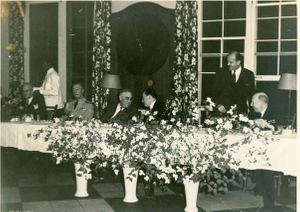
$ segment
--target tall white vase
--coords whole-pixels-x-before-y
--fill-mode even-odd
[[[125,187],[125,197],[123,200],[124,202],[129,203],[134,203],[138,201],[137,197],[136,196],[136,188],[137,184],[138,170],[136,170],[132,173],[137,177],[130,176],[132,180],[128,179],[127,178],[129,174],[135,168],[123,168],[124,181]]]
[[[75,196],[78,197],[85,197],[89,196],[88,192],[87,191],[87,181],[83,173],[83,171],[79,171],[78,171],[80,167],[80,164],[78,163],[74,163],[75,168],[76,182],[76,191]],[[81,176],[79,177],[77,174],[79,173],[81,172]]]
[[[187,182],[189,183],[184,183],[185,191],[186,201],[186,205],[185,212],[198,212],[197,203],[197,198],[199,186],[199,182],[193,183],[195,182]]]

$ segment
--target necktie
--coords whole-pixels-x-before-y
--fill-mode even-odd
[[[78,101],[75,101],[74,107],[74,111],[75,110],[78,104]]]
[[[236,70],[233,70],[232,79],[233,77],[233,81],[235,84],[236,80]]]

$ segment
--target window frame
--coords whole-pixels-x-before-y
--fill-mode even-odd
[[[66,1],[60,1],[56,0],[52,1],[25,1],[25,20],[30,20],[30,13],[29,9],[31,4],[38,4],[53,3],[58,2],[58,71],[58,75],[60,76],[61,86],[61,93],[63,102],[66,102],[67,85],[66,85],[67,75],[67,61],[66,57],[67,53],[66,44],[67,40],[66,21]],[[24,68],[25,82],[30,82],[30,33],[30,21],[25,21],[24,24]]]
[[[252,8],[251,8],[253,16],[252,20],[253,28],[256,29],[256,30],[253,30],[253,41],[252,41],[254,48],[255,46],[253,53],[253,69],[251,70],[255,70],[255,75],[256,73],[255,80],[258,81],[279,81],[280,77],[280,56],[289,55],[293,55],[298,56],[298,50],[294,53],[290,52],[284,53],[281,52],[281,42],[284,41],[294,41],[298,42],[297,38],[295,39],[282,39],[281,36],[281,20],[282,18],[281,13],[281,9],[282,5],[296,5],[296,9],[297,7],[297,2],[286,2],[282,0],[278,2],[258,3],[258,0],[254,0],[253,3]],[[258,40],[257,38],[257,27],[258,20],[269,20],[271,19],[278,19],[278,38],[276,39],[264,39]],[[272,55],[277,56],[277,74],[275,75],[257,75],[257,69],[256,71],[257,63],[257,56],[274,56]],[[278,49],[277,52],[265,52],[261,53],[261,52],[257,53],[257,45],[258,41],[266,42],[270,41],[274,41],[278,42],[277,47],[278,45]],[[278,16],[276,17],[257,17],[258,15],[258,7],[275,6],[277,6],[277,4],[279,8]],[[298,16],[296,14],[296,17],[292,16],[283,16],[286,17],[291,17],[296,18],[297,22],[298,22],[299,22]],[[298,72],[298,64],[296,64],[296,72]],[[298,12],[299,8],[296,13],[299,14]],[[297,32],[299,32],[299,29],[297,29]],[[298,26],[300,25],[297,23],[297,27]]]

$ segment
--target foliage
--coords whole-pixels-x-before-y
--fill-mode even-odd
[[[104,130],[101,129],[101,122],[97,120],[93,119],[90,121],[82,120],[81,118],[74,120],[69,121],[67,120],[61,121],[55,117],[55,122],[54,124],[42,129],[31,135],[27,135],[36,138],[44,138],[45,142],[49,142],[48,146],[47,151],[51,151],[52,155],[56,160],[57,165],[62,161],[71,161],[75,163],[80,163],[82,167],[78,170],[83,172],[88,180],[91,178],[90,169],[90,164],[99,162],[109,155],[109,152],[105,145],[104,140],[105,135]]]
[[[199,116],[200,110],[195,102],[194,102],[190,104],[189,105],[188,109],[184,109],[182,105],[174,99],[175,100],[167,100],[166,103],[166,112],[165,116],[169,122],[171,124],[175,125],[178,123],[180,123],[190,125],[199,125]]]
[[[20,104],[21,100],[22,99],[16,98],[2,97],[1,100],[1,121],[10,121],[13,116],[16,116],[20,114],[20,108],[17,106]]]

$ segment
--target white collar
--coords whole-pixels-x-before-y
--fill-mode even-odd
[[[47,71],[47,75],[48,74],[51,72],[56,72],[53,67],[51,68]]]
[[[242,69],[241,66],[237,69],[236,69],[235,73],[236,77],[236,83],[238,80]],[[234,71],[232,69],[231,73],[233,74]]]
[[[262,119],[264,115],[266,111],[266,109],[269,107],[266,107],[261,113],[261,117]]]
[[[153,108],[156,101],[156,100],[152,102],[149,107],[151,111],[152,109]]]
[[[119,110],[117,111],[121,110],[122,106],[121,108],[120,102],[117,106],[116,110]]]
[[[81,102],[85,102],[86,100],[86,98],[84,97],[77,100],[76,98],[75,101],[77,101],[78,103]]]
[[[30,104],[33,98],[33,95],[30,99],[29,97],[28,104],[29,105]]]

